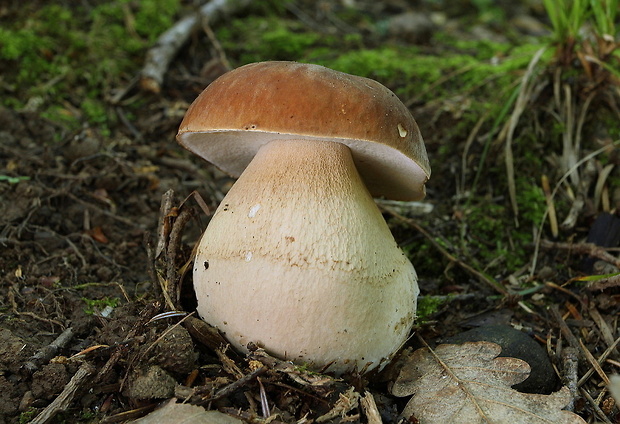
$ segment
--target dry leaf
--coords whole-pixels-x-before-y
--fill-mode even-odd
[[[477,342],[460,345],[440,345],[434,351],[427,348],[418,349],[406,361],[391,390],[395,396],[413,395],[402,413],[404,417],[414,416],[423,424],[446,423],[543,424],[586,424],[582,418],[572,412],[560,410],[571,401],[569,390],[565,387],[551,395],[529,394],[516,391],[510,387],[525,380],[529,374],[530,368],[526,362],[515,358],[497,357],[501,351],[501,347],[495,343],[485,342]]]
[[[132,422],[135,424],[243,424],[243,421],[218,411],[208,411],[199,406],[184,404],[178,404],[174,398],[163,406],[152,412],[146,416]]]
[[[101,227],[97,226],[87,231],[87,235],[88,233],[93,239],[94,240],[102,244],[105,244],[109,243],[109,240],[104,233]]]

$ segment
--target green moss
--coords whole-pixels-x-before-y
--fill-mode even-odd
[[[318,34],[308,33],[302,33],[300,34],[293,32],[286,28],[280,27],[266,33],[261,37],[261,42],[267,45],[269,49],[267,57],[279,60],[285,60],[291,57],[298,56],[315,43],[320,38]]]
[[[81,124],[77,116],[70,113],[64,108],[58,105],[51,105],[41,113],[41,116],[53,122],[61,124],[70,131],[74,131],[80,128]]]
[[[28,423],[34,419],[40,411],[35,408],[31,407],[29,407],[26,411],[22,412],[19,416],[18,421],[19,424],[24,424]]]
[[[102,299],[95,299],[81,298],[86,303],[86,307],[84,310],[86,314],[92,314],[98,311],[102,310],[108,306],[115,308],[119,303],[119,298],[111,298],[105,297]]]
[[[417,309],[417,323],[424,323],[428,317],[436,313],[445,303],[447,299],[446,297],[426,296],[421,296],[418,298]]]
[[[330,41],[330,37],[323,37],[319,34],[308,31],[298,22],[284,19],[273,16],[249,16],[243,20],[234,20],[228,25],[217,29],[217,35],[224,48],[231,57],[238,57],[239,65],[252,62],[268,60],[302,60],[306,51],[311,47],[325,45]]]
[[[108,115],[108,110],[105,104],[97,98],[87,98],[81,103],[80,108],[89,122],[99,127],[103,136],[109,135],[108,122],[110,119]]]
[[[4,106],[23,106],[30,99],[36,96],[43,100],[42,113],[49,116],[59,116],[58,105],[68,103],[75,107],[85,107],[84,115],[91,125],[103,125],[113,115],[106,111],[105,95],[113,88],[125,84],[142,64],[142,54],[160,34],[171,26],[180,7],[180,0],[148,0],[137,2],[129,0],[118,0],[104,3],[88,9],[78,6],[46,5],[35,11],[32,15],[0,27],[0,60],[4,67],[20,69],[17,73],[7,73],[2,83],[11,88],[10,93],[2,95]]]
[[[536,181],[533,177],[528,177],[524,176],[516,179],[516,185],[517,201],[519,208],[519,213],[522,223],[531,228],[531,225],[537,225],[541,222],[546,209],[546,201],[544,193],[540,185],[540,181]]]
[[[485,41],[476,42],[452,40],[454,50],[444,55],[426,55],[417,46],[407,46],[385,45],[374,49],[360,48],[350,50],[335,57],[325,57],[321,54],[308,53],[306,60],[341,71],[375,79],[390,87],[396,87],[395,92],[403,98],[418,97],[422,101],[431,101],[445,96],[468,95],[484,104],[489,105],[487,100],[491,94],[494,99],[508,95],[507,90],[527,66],[533,53],[541,46],[535,45],[525,45],[513,49],[509,46]]]

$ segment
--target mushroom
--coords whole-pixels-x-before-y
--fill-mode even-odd
[[[315,65],[290,62],[265,62],[250,64],[224,74],[205,89],[188,109],[177,136],[179,143],[232,176],[239,177],[220,204],[198,244],[193,276],[200,317],[220,330],[231,344],[244,352],[252,341],[273,355],[318,369],[341,373],[354,370],[363,372],[383,367],[406,340],[415,318],[418,289],[416,271],[395,241],[372,196],[383,196],[397,200],[423,199],[430,168],[424,144],[415,120],[393,92],[375,81]]]

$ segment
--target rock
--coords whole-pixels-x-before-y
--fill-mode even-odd
[[[157,365],[166,370],[173,373],[187,374],[194,369],[198,355],[194,350],[194,346],[189,332],[184,328],[180,326],[176,326],[166,333],[164,337],[158,340],[155,346],[151,349],[152,355],[149,362]]]
[[[87,128],[73,138],[67,146],[65,146],[62,152],[67,159],[71,161],[95,155],[100,151],[102,143],[97,134],[91,128]]]
[[[527,362],[531,368],[530,376],[523,382],[512,386],[516,390],[527,393],[535,393],[548,394],[556,390],[558,380],[551,363],[544,349],[530,337],[508,325],[492,325],[479,327],[448,338],[442,339],[440,343],[461,344],[466,342],[487,341],[495,343],[502,347],[500,357],[511,357],[521,359]]]
[[[435,24],[427,14],[416,12],[406,12],[392,17],[387,21],[388,33],[391,37],[399,38],[413,44],[420,44],[427,43],[431,38],[436,28]]]
[[[42,367],[41,370],[34,373],[32,381],[32,393],[35,398],[40,399],[51,400],[57,395],[61,393],[70,379],[70,377],[67,372],[65,365],[57,363],[51,363]]]
[[[155,365],[141,368],[134,371],[130,376],[128,388],[125,394],[129,397],[135,399],[164,399],[173,396],[176,383],[173,377],[160,367]]]

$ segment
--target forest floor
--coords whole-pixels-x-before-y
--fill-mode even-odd
[[[396,423],[408,399],[394,397],[390,391],[397,368],[370,376],[349,376],[337,380],[262,358],[263,369],[233,350],[221,348],[215,335],[191,314],[195,306],[190,273],[182,272],[209,218],[199,199],[213,212],[234,180],[180,148],[174,138],[188,105],[213,80],[227,70],[256,60],[304,60],[378,80],[396,93],[411,110],[425,139],[433,171],[423,204],[380,204],[395,237],[418,271],[421,294],[415,335],[407,344],[408,351],[447,340],[458,344],[466,330],[507,326],[527,336],[543,354],[532,367],[548,363],[547,375],[530,392],[547,394],[568,384],[574,398],[573,411],[589,422],[620,423],[620,414],[606,386],[610,375],[620,373],[619,328],[620,294],[618,249],[620,245],[618,142],[620,135],[618,80],[583,76],[577,62],[560,72],[543,8],[536,2],[419,1],[413,10],[403,1],[259,1],[194,32],[175,57],[157,94],[140,87],[139,77],[148,49],[176,20],[193,13],[191,3],[176,1],[54,1],[5,1],[0,7],[0,367],[0,423],[53,422],[122,422],[140,418],[155,409],[162,400],[175,397],[252,422],[376,422],[351,392],[372,393],[383,422]],[[483,332],[467,340],[499,340],[497,336]]]

